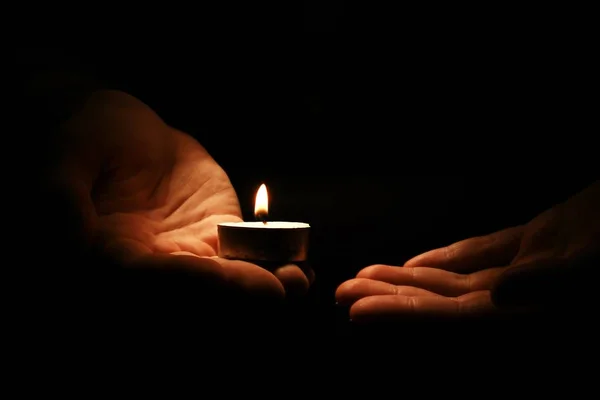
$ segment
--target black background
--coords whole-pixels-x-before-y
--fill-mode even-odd
[[[260,183],[267,183],[271,198],[270,219],[308,222],[312,225],[310,257],[317,278],[308,296],[287,312],[288,328],[317,339],[337,339],[354,333],[346,311],[335,306],[335,288],[367,265],[378,263],[398,265],[420,252],[524,222],[584,187],[594,179],[593,158],[589,158],[591,107],[586,95],[590,85],[585,53],[540,55],[543,50],[559,44],[549,32],[534,30],[536,40],[520,40],[517,48],[503,41],[511,29],[495,31],[484,37],[458,23],[435,24],[444,17],[443,10],[437,10],[432,25],[415,23],[408,12],[390,15],[386,10],[365,9],[338,2],[304,2],[304,15],[298,8],[289,20],[292,25],[300,21],[303,33],[281,38],[274,33],[256,38],[244,35],[244,29],[226,38],[216,36],[164,43],[137,42],[132,34],[125,45],[74,45],[66,49],[88,63],[106,80],[133,94],[153,107],[168,123],[195,136],[228,173],[239,196],[247,220],[252,218],[254,195]],[[393,34],[376,31],[380,26],[403,28]],[[485,17],[477,25],[486,26]]]

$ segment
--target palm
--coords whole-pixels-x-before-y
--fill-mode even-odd
[[[469,239],[454,244],[448,247],[430,251],[410,260],[402,267],[383,265],[372,265],[360,271],[356,278],[345,282],[338,287],[336,297],[341,304],[351,305],[351,314],[354,320],[393,320],[401,316],[450,316],[454,317],[461,316],[467,317],[496,314],[500,313],[491,300],[491,290],[495,282],[518,252],[523,235],[523,227],[514,227],[487,236]]]
[[[205,150],[195,140],[180,132],[171,129],[166,140],[174,155],[167,154],[145,158],[149,165],[144,165],[144,160],[135,160],[135,166],[126,164],[116,166],[114,172],[93,191],[94,202],[99,219],[99,240],[118,257],[126,257],[146,253],[184,253],[209,257],[217,255],[217,223],[242,220],[236,194],[227,176]],[[128,157],[127,162],[133,161]]]

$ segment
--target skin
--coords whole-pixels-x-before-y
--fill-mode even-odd
[[[398,321],[408,317],[463,318],[535,312],[544,309],[568,306],[574,309],[589,307],[594,298],[593,282],[597,272],[600,247],[600,181],[596,181],[580,193],[542,213],[524,225],[509,228],[484,236],[471,238],[421,254],[407,261],[403,266],[371,265],[359,271],[355,278],[342,283],[335,292],[338,303],[350,307],[350,318],[357,322]]]
[[[62,209],[61,226],[70,238],[71,249],[81,249],[84,255],[97,254],[125,269],[177,272],[196,281],[199,288],[234,290],[245,295],[278,299],[306,293],[313,279],[313,272],[294,265],[283,265],[272,272],[248,262],[228,260],[217,257],[218,244],[217,223],[243,220],[236,193],[227,175],[201,144],[187,134],[167,125],[154,111],[138,99],[120,91],[98,91],[91,96],[83,107],[62,127],[59,146],[62,151],[55,160],[48,186],[48,200],[53,202],[55,213]]]

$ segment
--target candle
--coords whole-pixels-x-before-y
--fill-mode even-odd
[[[302,222],[274,221],[268,221],[269,200],[266,185],[262,184],[256,193],[254,212],[257,221],[231,222],[218,224],[219,250],[219,256],[223,258],[244,260],[263,265],[271,264],[280,266],[286,263],[301,263],[307,261],[309,242],[310,225]]]

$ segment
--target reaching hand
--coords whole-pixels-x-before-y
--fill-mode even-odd
[[[61,246],[63,251],[93,253],[121,266],[134,270],[148,270],[181,271],[200,284],[238,290],[246,294],[281,298],[286,295],[306,292],[312,280],[312,271],[303,272],[297,265],[282,266],[272,273],[251,263],[217,258],[217,223],[242,220],[236,193],[226,173],[200,144],[190,136],[167,125],[147,106],[132,96],[116,91],[99,91],[92,96],[82,109],[64,125],[59,145],[63,150],[55,165],[48,202],[40,205],[52,204],[46,213],[55,216],[65,234],[54,247]]]
[[[529,311],[566,306],[576,309],[587,308],[594,297],[592,288],[595,286],[600,252],[600,180],[567,201],[548,210],[524,225],[510,228],[486,236],[467,239],[443,248],[432,250],[411,259],[402,267],[383,265],[372,265],[360,271],[354,279],[342,283],[337,289],[336,298],[340,304],[350,305],[350,317],[356,321],[395,320],[409,316],[456,317],[490,315]]]

